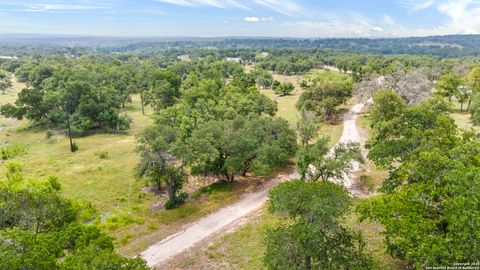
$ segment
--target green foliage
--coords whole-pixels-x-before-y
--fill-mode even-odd
[[[52,139],[55,134],[53,130],[49,129],[45,132],[45,138],[48,142],[52,141]]]
[[[26,148],[24,145],[17,143],[11,143],[13,144],[8,144],[1,146],[0,147],[1,160],[8,160],[16,157],[25,153],[26,152]]]
[[[273,78],[272,74],[271,74],[265,70],[261,69],[260,69],[256,67],[254,71],[253,70],[252,75],[256,77],[256,83],[259,87],[261,89],[266,89],[272,87],[274,81]]]
[[[148,269],[144,261],[140,259],[130,259],[121,257],[114,252],[111,238],[102,233],[96,226],[79,224],[79,219],[83,217],[81,213],[85,206],[90,213],[93,209],[83,203],[75,203],[61,197],[59,193],[60,186],[56,177],[50,177],[45,180],[24,180],[20,165],[16,162],[8,165],[7,178],[0,181],[0,252],[0,269],[11,269],[15,270],[26,269],[137,269]]]
[[[4,95],[5,93],[5,91],[12,86],[12,84],[11,80],[9,76],[5,71],[1,70],[0,71],[0,92],[1,90]]]
[[[441,149],[448,149],[455,145],[458,139],[458,132],[453,119],[448,114],[449,106],[442,99],[434,98],[413,106],[405,107],[403,103],[397,98],[391,100],[391,96],[396,94],[385,92],[380,92],[376,99],[379,103],[372,108],[372,138],[367,142],[367,146],[370,150],[368,157],[372,160],[379,166],[384,167],[395,166],[409,158],[421,149],[428,148],[437,147]],[[395,188],[397,184],[387,181],[384,184],[384,188],[389,189]]]
[[[438,92],[438,94],[449,99],[451,101],[452,97],[457,96],[459,93],[459,88],[461,84],[462,86],[463,81],[460,75],[456,73],[452,72],[449,72],[438,79],[436,83],[436,88]]]
[[[217,182],[210,185],[201,188],[194,192],[193,196],[191,196],[195,199],[199,199],[202,194],[209,196],[218,192],[232,192],[234,183],[224,182]]]
[[[282,96],[292,95],[290,94],[292,94],[294,90],[294,86],[292,83],[288,82],[286,83],[281,83],[280,85],[276,86],[275,86],[274,90],[275,94]]]
[[[122,213],[124,214],[114,215],[110,216],[106,218],[105,223],[106,224],[102,224],[103,227],[104,225],[107,229],[112,230],[125,227],[126,226],[132,224],[142,224],[144,223],[143,219],[137,218],[139,219],[132,217],[130,214],[126,213]]]
[[[402,170],[398,173],[403,178],[412,180],[410,185],[398,188],[395,192],[372,199],[357,209],[364,217],[380,222],[385,225],[385,233],[388,252],[395,257],[406,260],[412,264],[416,269],[421,269],[427,266],[435,266],[452,265],[456,262],[463,261],[479,261],[480,253],[476,247],[480,237],[478,230],[480,219],[480,205],[478,189],[470,187],[478,186],[480,182],[478,157],[480,146],[477,142],[469,142],[447,151],[435,148],[421,152],[416,159],[405,163]]]
[[[147,104],[151,104],[156,111],[160,111],[162,109],[173,105],[180,96],[181,81],[180,77],[171,71],[167,70],[165,71],[156,71],[149,75],[149,81],[148,86],[149,88],[146,95]]]
[[[480,94],[478,94],[474,96],[474,97],[470,107],[471,116],[471,120],[474,125],[480,125]]]
[[[287,121],[277,118],[273,119],[265,117],[252,116],[249,118],[239,116],[232,120],[218,121],[211,121],[201,126],[193,132],[191,137],[187,139],[185,143],[181,148],[182,155],[185,159],[192,167],[193,172],[206,174],[211,173],[221,176],[225,176],[227,180],[233,181],[236,174],[241,174],[245,175],[250,170],[259,174],[265,174],[276,168],[282,167],[295,152],[296,148],[296,138],[295,134],[289,127]]]
[[[100,73],[95,72],[90,65],[100,69],[101,64],[87,63],[48,63],[44,62],[38,65],[28,63],[17,70],[18,80],[26,82],[29,87],[24,89],[19,93],[14,105],[10,104],[3,105],[0,110],[3,116],[21,119],[26,118],[40,125],[57,127],[67,129],[67,115],[71,115],[72,130],[77,133],[99,128],[108,131],[116,131],[128,129],[130,124],[129,118],[119,114],[120,107],[127,99],[134,82],[128,75],[127,64],[119,67],[111,63],[104,63]],[[119,69],[125,71],[121,77]]]
[[[109,155],[108,151],[102,150],[103,151],[99,151],[95,153],[95,157],[96,156],[100,159],[107,159]]]
[[[373,123],[372,128],[380,130],[381,129],[380,124],[386,124],[397,117],[402,114],[406,106],[405,102],[399,95],[394,92],[390,90],[380,90],[375,94],[374,99],[374,103],[371,109],[370,118]]]
[[[304,147],[308,145],[312,139],[314,139],[318,132],[319,126],[316,122],[316,115],[314,112],[310,112],[302,110],[300,113],[300,116],[296,123],[296,130],[302,146]]]
[[[377,95],[372,113],[372,124],[373,136],[368,145],[370,149],[369,156],[376,164],[390,168],[389,177],[383,183],[382,190],[388,193],[371,199],[360,205],[357,209],[361,216],[383,224],[385,228],[385,238],[388,254],[406,261],[415,269],[430,267],[450,265],[460,261],[479,261],[480,255],[475,247],[480,238],[476,232],[480,215],[477,189],[470,187],[477,186],[478,179],[480,145],[473,134],[466,133],[460,136],[456,126],[448,113],[449,107],[442,99],[431,99],[416,105],[407,107],[390,93],[384,92]]]
[[[342,187],[328,181],[316,182],[293,181],[280,184],[269,192],[269,211],[287,219],[281,226],[267,231],[265,239],[266,243],[266,251],[264,261],[269,269],[370,269],[372,260],[363,252],[364,243],[360,236],[352,232],[340,225],[339,220],[348,210],[351,202],[347,191]]]
[[[187,176],[184,170],[182,161],[177,158],[173,154],[179,138],[173,129],[167,130],[154,125],[145,129],[138,137],[139,145],[137,149],[141,156],[141,159],[136,168],[136,173],[138,177],[145,177],[159,188],[163,185],[166,185],[169,197],[169,201],[166,206],[170,208],[178,205],[183,202],[182,198],[177,198],[178,193],[187,179]]]
[[[352,79],[348,76],[345,75],[340,77],[319,77],[309,89],[302,94],[297,104],[297,108],[301,110],[312,111],[325,119],[330,119],[337,111],[337,107],[343,104],[351,97],[353,89]]]
[[[328,145],[329,141],[329,137],[323,137],[312,145],[307,145],[303,147],[296,153],[295,160],[302,180],[318,181],[319,179],[323,181],[336,179],[341,181],[350,176],[352,170],[355,162],[363,163],[364,161],[361,151],[361,146],[357,143],[341,143],[336,145],[330,154]]]

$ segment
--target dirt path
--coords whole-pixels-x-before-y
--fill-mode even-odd
[[[236,221],[261,208],[267,201],[269,189],[280,182],[298,178],[297,172],[281,176],[278,180],[269,182],[267,185],[257,192],[250,194],[240,201],[202,218],[189,226],[184,230],[165,239],[156,244],[151,246],[140,254],[146,261],[149,266],[153,266],[164,263],[174,256],[179,254],[191,247],[213,235],[220,232]],[[363,104],[356,104],[351,109],[344,117],[344,128],[342,136],[339,142],[363,142],[356,124],[356,120],[363,107]],[[343,183],[354,196],[360,195],[353,184],[353,181],[346,181]],[[355,164],[355,168],[359,169],[359,164]]]
[[[363,103],[356,103],[344,116],[344,122],[343,120],[344,127],[342,135],[338,143],[358,142],[363,146],[365,142],[365,138],[361,136],[359,129],[357,125],[357,119],[359,115],[364,107]],[[369,195],[366,194],[355,185],[353,176],[345,178],[342,183],[349,191],[353,196],[359,197],[363,198]],[[357,162],[355,162],[353,172],[354,173],[360,169],[360,164]]]
[[[161,263],[193,246],[201,241],[225,228],[229,225],[243,217],[261,208],[266,203],[268,196],[268,191],[274,186],[281,182],[299,178],[297,171],[289,174],[279,176],[277,180],[268,182],[262,189],[254,193],[248,195],[240,201],[231,205],[221,209],[216,212],[202,218],[189,226],[184,230],[178,233],[168,237],[156,244],[149,247],[148,249],[141,253],[141,257],[146,260],[149,266],[154,266]]]

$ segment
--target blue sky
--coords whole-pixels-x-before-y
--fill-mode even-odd
[[[480,0],[317,0],[186,0],[0,0],[0,33],[32,33],[55,34],[123,36],[259,36],[292,37],[372,37],[417,36],[453,34],[476,34],[480,32]]]

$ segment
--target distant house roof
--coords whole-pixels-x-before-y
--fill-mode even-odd
[[[0,54],[0,59],[18,59],[18,57],[16,56],[1,56]]]
[[[242,58],[234,57],[226,57],[226,61],[239,63],[242,62]]]

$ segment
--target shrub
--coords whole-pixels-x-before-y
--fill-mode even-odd
[[[96,156],[101,159],[107,159],[108,157],[108,151],[102,150],[103,151],[99,151],[95,153],[95,157]]]
[[[182,193],[181,193],[173,200],[168,200],[165,204],[165,209],[167,209],[167,210],[175,208],[181,204],[185,202],[188,197],[188,193],[184,192]]]
[[[372,180],[370,176],[366,175],[362,175],[359,177],[359,181],[361,185],[362,189],[369,191],[373,191],[374,189],[374,185]]]
[[[20,155],[24,154],[26,150],[24,145],[16,143],[12,143],[14,144],[9,144],[5,145],[0,148],[0,152],[2,160],[8,160]]]
[[[47,141],[51,141],[54,135],[54,131],[50,129],[49,129],[46,131],[45,138]]]

